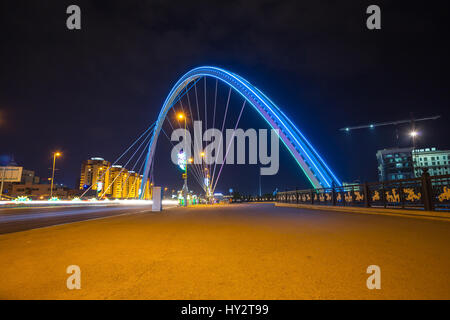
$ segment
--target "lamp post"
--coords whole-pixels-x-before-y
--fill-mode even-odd
[[[418,132],[414,130],[410,132],[410,136],[412,137],[413,145],[413,149],[415,149],[416,145],[416,144],[415,140],[417,135],[418,135]]]
[[[187,181],[187,177],[188,161],[186,161],[185,167],[185,171],[183,175],[184,181],[183,189],[184,205],[186,208],[187,204],[187,196],[188,190]],[[184,141],[185,143],[184,148],[184,152],[187,158],[187,142],[186,138],[187,136],[186,117],[183,113],[179,113],[177,116],[177,119],[180,120],[184,120],[184,130],[185,134]],[[192,159],[189,159],[189,163],[191,160]]]
[[[210,179],[209,170],[206,164],[206,166],[204,169],[204,179],[203,183],[205,184],[205,187],[206,199],[208,203],[210,198],[211,198]],[[205,153],[203,150],[200,154],[202,161],[203,162],[205,157]]]
[[[53,195],[53,191],[54,179],[55,169],[56,157],[62,156],[60,152],[54,152],[53,155],[53,162],[52,173],[51,186],[50,195],[50,199],[52,199]]]

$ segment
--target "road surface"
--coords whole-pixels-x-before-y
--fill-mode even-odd
[[[0,235],[0,298],[7,299],[294,299],[450,299],[450,222],[443,221],[323,211],[291,208],[277,208],[269,204],[243,204],[210,207],[174,208],[161,213],[143,212],[131,208],[128,214]],[[378,265],[381,271],[381,290],[369,290],[365,284],[369,276],[366,272],[369,265]],[[69,290],[66,286],[68,275],[66,270],[72,264],[81,268],[81,290]]]
[[[43,207],[28,207],[4,208],[0,209],[0,234],[15,232],[44,227],[74,222],[107,217],[124,214],[148,211],[150,209],[137,206],[131,206],[129,207],[109,205],[91,205],[87,206],[79,205],[80,206],[63,207],[59,206]]]

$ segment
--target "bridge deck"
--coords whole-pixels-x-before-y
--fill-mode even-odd
[[[231,205],[212,208],[174,208],[161,213],[144,212],[0,235],[0,265],[1,275],[0,298],[18,298],[119,299],[132,298],[155,299],[309,299],[328,298],[332,299],[409,298],[450,298],[450,222],[415,219],[386,216],[364,215],[291,208],[277,208],[269,204],[248,205]],[[82,277],[82,290],[67,290],[66,285],[66,268],[70,265],[80,265]],[[366,268],[373,263],[381,267],[381,290],[367,290],[366,285]]]

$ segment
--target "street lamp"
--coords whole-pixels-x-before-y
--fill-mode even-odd
[[[211,191],[210,187],[210,183],[209,178],[210,180],[209,171],[208,167],[205,167],[204,170],[205,171],[204,178],[205,190],[206,194],[206,198],[209,199]],[[205,157],[205,153],[203,150],[200,154],[200,155],[202,159],[202,162]]]
[[[53,162],[52,173],[51,186],[50,195],[50,199],[52,199],[53,193],[54,177],[55,169],[56,157],[62,156],[60,152],[54,152],[53,155]]]
[[[186,120],[186,116],[182,113],[178,113],[177,116],[177,118],[179,121],[184,120],[184,127],[185,135],[184,140],[185,144],[184,148],[184,152],[186,155],[187,157],[187,143],[186,139],[187,137]],[[185,172],[183,176],[184,180],[183,192],[184,194],[184,206],[187,206],[187,194],[188,190],[187,181],[187,171],[188,165],[186,162],[185,168]],[[190,158],[188,162],[192,163]]]

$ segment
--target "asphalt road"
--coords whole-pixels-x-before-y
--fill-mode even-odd
[[[95,206],[90,205],[88,206],[54,207],[23,207],[0,209],[0,234],[15,232],[44,227],[69,223],[74,222],[101,218],[125,214],[147,211],[151,209],[138,206],[129,206],[131,207],[110,205],[108,206],[101,205]]]
[[[450,299],[450,223],[445,221],[288,208],[276,208],[269,204],[243,204],[212,207],[175,208],[159,213],[130,211],[130,214],[0,235],[0,299],[17,299]],[[66,286],[68,275],[65,270],[71,265],[78,265],[81,270],[81,290],[69,290]],[[365,284],[369,275],[366,271],[369,265],[378,265],[381,271],[381,290],[369,290]]]

